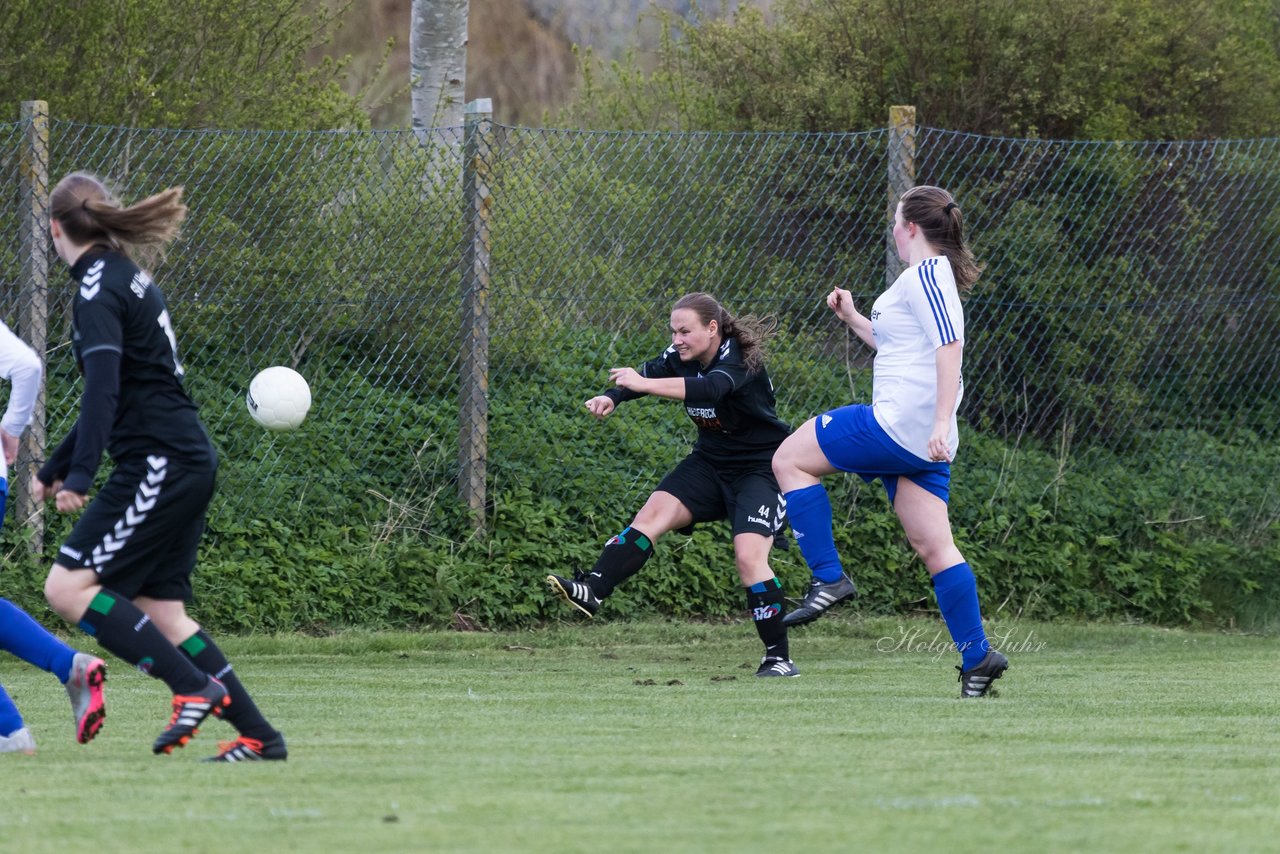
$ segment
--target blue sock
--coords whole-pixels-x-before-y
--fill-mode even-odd
[[[24,611],[6,599],[0,597],[0,648],[37,667],[55,675],[65,684],[70,674],[75,651],[50,633]]]
[[[953,640],[962,657],[963,670],[969,670],[981,662],[990,648],[983,628],[975,578],[970,567],[965,561],[936,574],[932,580],[939,608]]]
[[[2,686],[0,686],[0,737],[8,737],[23,726],[23,720],[16,706]]]
[[[784,494],[788,518],[801,553],[815,578],[824,583],[831,583],[839,580],[844,572],[834,543],[832,523],[832,510],[828,495],[820,483]]]

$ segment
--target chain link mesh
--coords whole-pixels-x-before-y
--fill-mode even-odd
[[[0,310],[11,327],[15,325],[21,294],[22,268],[22,250],[25,236],[20,214],[23,204],[21,197],[23,186],[20,152],[23,146],[23,126],[16,123],[0,123],[0,182],[6,190],[0,198],[0,220],[5,226],[4,237],[0,239],[0,271],[3,287],[0,291]]]
[[[966,370],[973,373],[975,393],[964,415],[1006,434],[1021,431],[1129,452],[1145,430],[1195,428],[1227,437],[1241,427],[1273,439],[1280,368],[1280,277],[1276,276],[1280,247],[1280,147],[1277,140],[1106,143],[992,139],[927,128],[920,132],[920,174],[953,190],[965,205],[977,252],[988,264],[988,281],[966,309],[975,334],[966,350]]]
[[[652,463],[617,500],[631,507],[683,451],[692,433],[669,408],[640,403],[602,428],[592,424],[581,402],[605,389],[609,366],[636,364],[666,347],[669,305],[692,289],[712,292],[735,314],[775,315],[781,324],[769,358],[782,416],[794,424],[826,408],[870,397],[870,354],[835,322],[822,303],[832,285],[848,287],[865,310],[886,284],[890,132],[835,134],[610,133],[518,128],[482,122],[469,150],[461,127],[422,132],[305,133],[137,130],[53,121],[50,128],[51,181],[74,169],[90,170],[127,190],[127,201],[182,183],[192,210],[183,238],[157,272],[177,327],[190,387],[225,458],[216,516],[283,516],[298,502],[328,503],[334,518],[404,527],[439,495],[456,495],[460,444],[485,458],[488,488],[538,490],[541,470],[527,461],[551,452],[567,480],[588,473],[595,455],[640,448]],[[1273,443],[1280,409],[1280,140],[1117,143],[1001,139],[920,127],[904,174],[953,190],[985,274],[967,305],[964,422],[1000,438],[1139,455],[1148,432],[1176,427]],[[27,127],[0,124],[0,180],[4,181],[0,308],[15,329],[29,266],[24,256],[21,154]],[[315,410],[302,434],[269,434],[249,424],[242,397],[254,372],[273,363],[295,366],[312,382]],[[70,297],[61,265],[50,262],[48,436],[62,437],[79,408],[68,348]],[[459,408],[481,394],[488,428],[459,421]],[[574,427],[546,425],[576,410]]]

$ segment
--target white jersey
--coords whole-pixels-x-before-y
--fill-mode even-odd
[[[937,398],[936,350],[946,344],[964,340],[964,317],[950,262],[945,256],[929,258],[905,270],[889,288],[876,299],[870,317],[876,348],[873,371],[873,412],[878,423],[895,442],[920,459],[929,460],[928,442],[933,430]],[[963,396],[962,380],[950,418],[950,431],[946,442],[953,457],[959,442],[955,412]]]
[[[32,349],[17,337],[4,323],[0,321],[0,376],[12,383],[6,410],[0,422],[0,428],[13,436],[20,436],[30,422],[40,387],[43,373],[41,361]],[[0,479],[7,481],[7,464],[0,453]]]

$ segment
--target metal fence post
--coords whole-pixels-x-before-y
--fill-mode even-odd
[[[20,118],[23,129],[19,173],[20,259],[24,271],[16,334],[30,345],[43,361],[46,353],[48,331],[49,169],[49,118],[47,101],[26,101],[21,104]],[[43,550],[44,522],[41,503],[34,500],[29,489],[30,474],[36,469],[35,462],[43,458],[46,444],[46,396],[43,383],[34,409],[31,423],[22,440],[18,461],[10,477],[19,523],[31,525],[30,547],[37,553]]]
[[[492,99],[476,99],[466,104],[463,146],[463,198],[465,226],[461,289],[462,323],[459,429],[459,494],[470,508],[474,530],[483,532],[485,525],[486,480],[488,436],[489,332],[489,286],[491,198],[489,184],[492,123]]]
[[[892,228],[897,206],[903,193],[915,183],[916,108],[912,106],[891,106],[889,116],[888,157],[888,202],[887,211],[888,227],[886,257],[886,284],[891,285],[905,268],[898,256],[892,233]]]

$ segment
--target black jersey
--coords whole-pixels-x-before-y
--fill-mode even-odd
[[[693,448],[725,468],[752,468],[769,464],[776,449],[791,432],[791,428],[777,416],[773,387],[765,369],[750,374],[743,363],[737,338],[729,337],[724,340],[709,365],[704,367],[696,361],[682,362],[673,346],[640,367],[639,372],[647,378],[685,378],[685,410],[698,429],[698,437]],[[646,395],[615,387],[604,393],[617,403]]]
[[[78,365],[83,369],[85,358],[103,350],[119,355],[119,394],[107,440],[107,451],[115,462],[157,454],[186,464],[213,466],[216,456],[195,405],[183,388],[183,369],[178,358],[177,342],[164,298],[147,273],[125,255],[96,246],[78,259],[69,272],[77,287],[73,307],[73,351]]]

